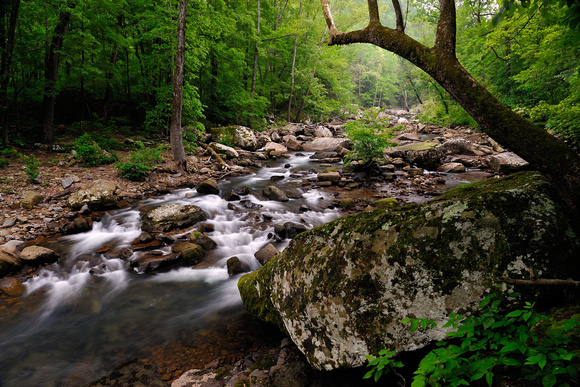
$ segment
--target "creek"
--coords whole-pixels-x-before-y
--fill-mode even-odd
[[[274,225],[289,222],[301,223],[311,228],[338,218],[342,213],[337,209],[327,209],[333,195],[320,189],[313,189],[303,193],[303,197],[284,203],[260,199],[252,194],[241,198],[251,205],[226,201],[217,195],[200,195],[193,189],[183,189],[164,196],[135,203],[132,207],[108,212],[85,233],[62,237],[44,244],[61,254],[59,261],[40,269],[35,276],[25,282],[26,294],[10,312],[0,315],[0,386],[46,386],[67,385],[71,374],[75,375],[75,385],[82,385],[97,379],[127,359],[141,356],[143,348],[160,344],[177,338],[185,333],[199,331],[228,316],[244,313],[237,287],[238,276],[229,277],[225,263],[229,257],[236,256],[254,271],[260,266],[253,254],[270,241]],[[139,275],[128,266],[131,262],[96,252],[107,244],[112,250],[126,247],[141,234],[140,210],[169,203],[195,204],[205,211],[214,230],[206,234],[217,243],[217,247],[208,253],[201,263],[192,268],[184,267],[153,274]],[[272,182],[271,178],[282,179],[278,186],[299,186],[304,179],[314,179],[323,166],[309,159],[311,153],[293,154],[290,158],[271,162],[252,174],[222,180],[219,184],[220,192],[225,192],[235,186],[248,185],[257,193]],[[287,240],[273,244],[281,251],[288,244]],[[449,181],[451,187],[462,181],[454,175]],[[185,238],[190,232],[172,235]]]

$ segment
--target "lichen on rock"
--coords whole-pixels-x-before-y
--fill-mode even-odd
[[[539,173],[528,172],[479,183],[453,190],[432,202],[386,210],[373,210],[341,218],[298,235],[284,251],[258,271],[241,277],[238,285],[245,307],[254,315],[277,326],[291,337],[314,368],[328,370],[343,367],[355,367],[366,363],[365,354],[377,354],[383,347],[401,351],[417,349],[431,341],[441,339],[446,332],[436,330],[411,334],[400,321],[408,317],[429,318],[439,322],[446,321],[449,313],[469,313],[475,310],[483,297],[507,275],[512,278],[528,279],[531,267],[539,278],[568,278],[573,273],[579,273],[580,241],[572,227],[565,208],[558,201],[552,188]],[[537,297],[537,288],[527,288]]]

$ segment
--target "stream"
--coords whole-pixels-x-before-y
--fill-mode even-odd
[[[245,312],[236,286],[239,276],[229,277],[226,266],[227,259],[235,255],[254,271],[261,266],[253,254],[272,240],[268,235],[272,233],[274,225],[289,222],[301,223],[311,228],[342,216],[338,209],[324,209],[332,198],[330,193],[316,189],[303,193],[303,197],[284,203],[260,199],[252,194],[241,198],[253,204],[244,206],[239,202],[228,202],[217,195],[200,195],[193,189],[183,189],[164,196],[135,203],[133,207],[109,212],[88,232],[60,238],[45,245],[61,254],[59,261],[41,268],[34,277],[25,282],[26,293],[15,312],[0,316],[0,386],[62,386],[71,373],[75,373],[75,384],[82,385],[97,379],[124,361],[141,355],[143,348],[166,342],[186,333],[204,330],[220,319]],[[155,274],[139,275],[129,267],[130,262],[95,252],[107,244],[113,249],[126,247],[141,234],[140,210],[169,203],[195,204],[205,211],[214,230],[206,234],[217,243],[217,247],[208,253],[202,262],[193,268],[185,267]],[[276,160],[252,174],[221,180],[219,186],[222,193],[236,186],[248,185],[257,193],[272,182],[270,177],[283,178],[277,185],[281,187],[298,186],[303,179],[315,178],[324,167],[309,160],[311,153],[293,154],[289,159]],[[449,187],[465,182],[455,176],[449,179]],[[289,241],[274,243],[280,252]],[[191,230],[173,237],[187,237]]]

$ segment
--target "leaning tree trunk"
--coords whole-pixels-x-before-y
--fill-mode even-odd
[[[400,4],[398,0],[392,0],[396,16],[396,29],[385,27],[380,22],[377,0],[368,0],[369,12],[369,24],[365,29],[341,33],[337,29],[332,16],[328,0],[321,0],[325,18],[331,34],[329,45],[342,45],[356,43],[370,43],[394,53],[406,59],[424,71],[443,87],[474,119],[480,126],[484,132],[528,161],[532,167],[543,173],[558,190],[565,201],[570,207],[577,220],[576,227],[580,227],[580,156],[563,143],[541,128],[524,119],[501,103],[468,73],[458,61],[455,54],[456,36],[456,25],[455,2],[451,0],[440,0],[441,12],[437,27],[435,46],[428,47],[416,41],[405,34]]]
[[[62,11],[59,16],[59,20],[55,28],[52,39],[45,58],[45,85],[43,101],[43,119],[42,142],[49,144],[53,143],[54,112],[56,100],[56,86],[60,57],[60,51],[62,47],[65,33],[69,25],[71,16],[70,12]]]
[[[173,84],[173,92],[172,111],[170,129],[170,140],[173,157],[179,169],[185,171],[187,166],[187,162],[183,145],[181,122],[182,112],[184,72],[185,52],[185,34],[187,10],[188,0],[180,0],[178,16],[177,48]]]

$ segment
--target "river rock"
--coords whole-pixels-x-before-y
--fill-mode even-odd
[[[142,230],[148,232],[156,231],[165,232],[175,229],[182,229],[193,225],[198,222],[206,220],[207,216],[202,209],[194,205],[183,205],[174,203],[160,206],[142,213]]]
[[[10,252],[0,249],[0,278],[8,274],[17,270],[21,267],[22,263],[18,256]]]
[[[34,265],[42,264],[47,263],[51,263],[57,261],[60,256],[54,251],[50,249],[40,246],[30,246],[25,248],[24,248],[19,256],[23,263]]]
[[[464,165],[460,163],[454,162],[452,163],[446,163],[438,167],[437,170],[438,172],[449,173],[461,173],[466,171],[466,169]]]
[[[43,196],[40,193],[31,191],[26,193],[25,197],[23,198],[21,202],[21,206],[26,209],[31,209],[34,207],[43,200]]]
[[[227,261],[227,267],[228,275],[230,276],[234,276],[242,273],[249,272],[250,270],[249,266],[240,260],[238,257],[235,256],[230,258]]]
[[[74,210],[78,210],[86,204],[92,210],[102,210],[111,208],[115,206],[117,202],[117,192],[118,188],[115,182],[106,180],[96,180],[91,184],[70,195],[67,202],[70,207]]]
[[[284,228],[286,232],[286,237],[290,239],[294,238],[297,235],[307,230],[306,226],[302,224],[293,222],[288,222],[284,223]]]
[[[421,139],[419,135],[415,133],[407,132],[409,133],[403,133],[396,137],[399,141],[421,141]]]
[[[226,142],[246,150],[253,151],[258,148],[258,142],[254,133],[251,129],[243,126],[236,125],[221,127],[216,127],[209,130],[214,141],[219,142]]]
[[[184,260],[180,253],[175,253],[165,254],[159,250],[154,250],[143,255],[130,263],[130,267],[134,269],[138,274],[143,274],[165,269],[183,264]]]
[[[65,234],[74,234],[79,233],[86,232],[91,230],[93,225],[93,220],[89,217],[77,217],[71,222],[66,222],[63,226],[62,224],[62,229]]]
[[[288,150],[284,145],[273,142],[268,142],[264,147],[263,151],[267,154],[274,152],[283,153],[289,152],[288,151]]]
[[[11,297],[16,297],[21,295],[25,292],[26,288],[19,279],[12,277],[6,277],[0,279],[0,291]]]
[[[198,184],[196,187],[197,192],[201,194],[213,194],[218,195],[219,193],[219,188],[216,180],[214,179],[208,179]]]
[[[475,144],[468,140],[463,138],[456,138],[447,141],[440,146],[446,153],[476,156],[481,156],[488,155],[493,153],[493,149],[489,147],[484,147],[480,145]]]
[[[289,199],[285,192],[278,188],[278,187],[273,186],[269,186],[265,188],[264,188],[262,193],[267,199],[275,201],[284,202],[289,201]]]
[[[189,242],[182,242],[177,244],[172,247],[172,251],[175,253],[179,253],[183,259],[187,264],[194,265],[198,263],[202,259],[205,254],[205,252],[202,246]]]
[[[290,135],[288,135],[283,137],[284,144],[287,148],[288,149],[294,151],[299,151],[303,150],[303,144],[305,144],[301,141],[297,140],[296,136]]]
[[[529,165],[526,161],[514,153],[510,152],[505,152],[492,156],[489,161],[489,167],[494,170],[499,172],[506,173],[511,173],[528,167]]]
[[[401,320],[409,317],[434,319],[438,324],[447,321],[450,313],[468,313],[476,311],[481,300],[503,282],[504,275],[513,279],[529,279],[531,267],[538,278],[580,278],[580,236],[574,231],[568,209],[558,201],[556,192],[540,173],[529,172],[473,184],[466,188],[453,189],[432,202],[389,210],[372,210],[341,218],[298,235],[285,250],[259,270],[241,277],[238,284],[245,308],[263,320],[274,324],[289,335],[314,368],[328,370],[344,367],[357,367],[367,363],[366,354],[376,355],[380,349],[391,348],[398,352],[417,349],[434,340],[441,340],[446,332],[440,329],[411,333]],[[540,301],[554,296],[555,288],[508,285],[506,290],[522,292],[522,298]]]
[[[279,254],[279,252],[276,248],[275,246],[270,243],[269,243],[254,254],[255,258],[263,265],[264,265],[274,257]]]
[[[227,159],[239,158],[239,153],[232,147],[219,143],[214,142],[209,144],[210,147],[216,151],[216,153],[223,155]]]
[[[322,172],[318,174],[318,181],[322,182],[327,181],[336,184],[341,181],[341,176],[339,172],[334,171],[330,171],[328,172]]]
[[[430,170],[435,170],[440,164],[440,160],[445,154],[444,149],[439,146],[439,143],[427,141],[424,142],[412,143],[393,148],[384,152],[386,155],[393,158],[392,163],[393,164],[399,167],[397,163],[397,159],[401,159],[408,164],[414,164],[418,167]]]
[[[198,231],[193,231],[190,235],[190,242],[201,246],[204,250],[208,251],[213,249],[217,246],[216,242],[207,236]]]
[[[350,142],[347,138],[343,138],[319,137],[310,142],[305,142],[303,145],[303,151],[335,151],[341,147],[349,149],[350,147]]]
[[[317,126],[314,133],[315,137],[333,137],[333,134],[331,130],[323,126]]]

